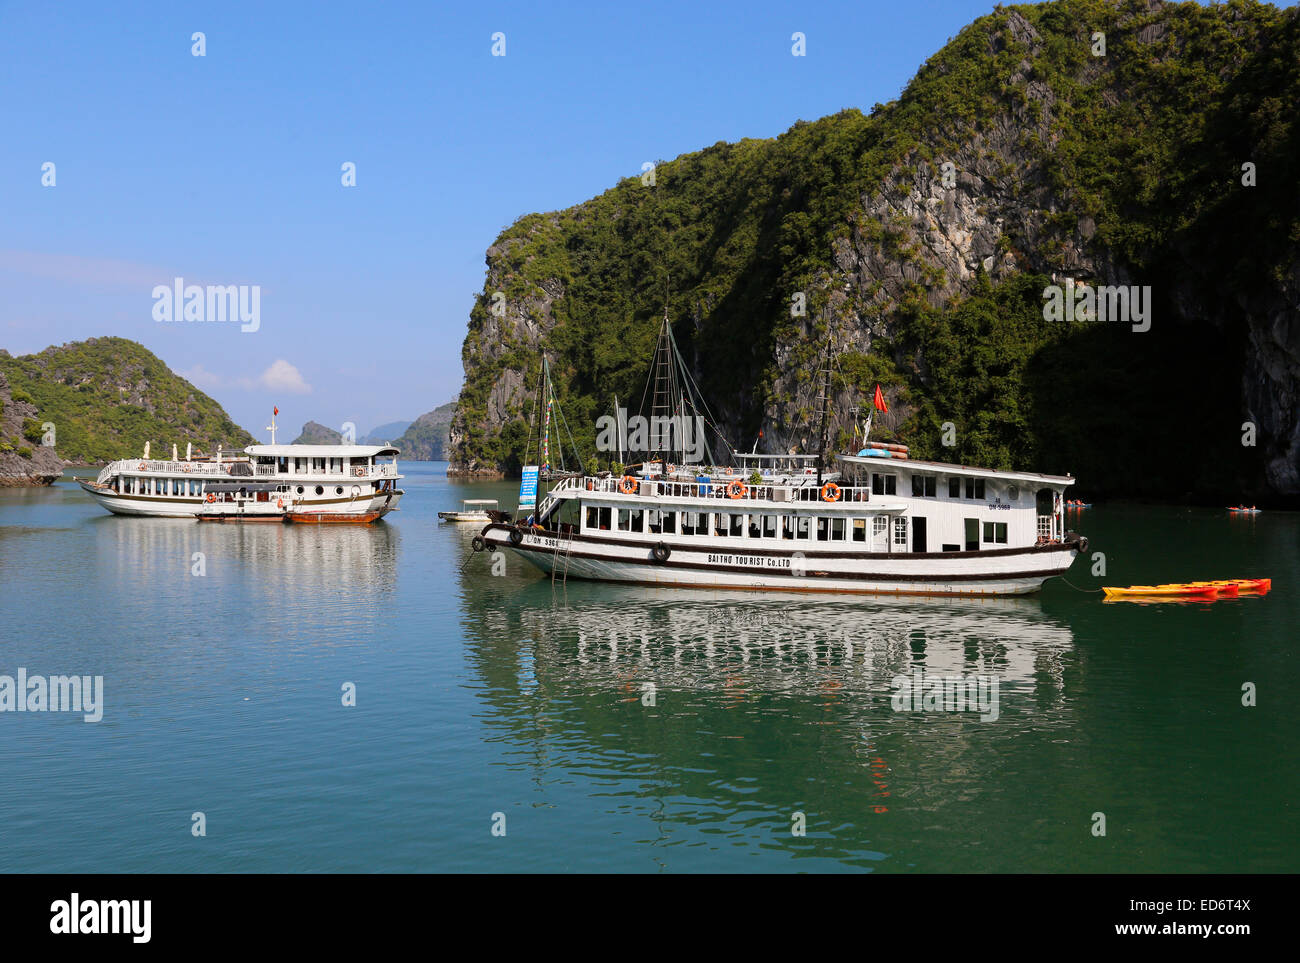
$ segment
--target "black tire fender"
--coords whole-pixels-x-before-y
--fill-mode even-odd
[[[485,541],[481,535],[475,535],[471,542],[472,550],[476,553],[483,551],[485,547]]]
[[[523,530],[516,528],[510,530],[509,539],[511,544],[518,547],[522,542],[524,537]]]
[[[661,541],[652,548],[652,555],[655,561],[659,563],[663,563],[667,561],[672,551],[667,544]]]

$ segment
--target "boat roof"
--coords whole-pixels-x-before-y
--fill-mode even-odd
[[[464,499],[461,504],[468,505],[494,505],[499,504],[498,500],[494,499]]]
[[[390,445],[250,445],[243,450],[252,456],[289,457],[315,457],[319,458],[340,457],[357,458],[399,454],[399,449]]]
[[[947,474],[983,477],[995,477],[1001,479],[1021,481],[1030,483],[1047,482],[1065,485],[1073,484],[1076,480],[1071,476],[1062,476],[1028,472],[1004,471],[984,468],[908,458],[902,459],[892,459],[853,455],[838,455],[836,459],[847,464],[885,466],[896,468],[918,468],[928,471],[935,471]]]

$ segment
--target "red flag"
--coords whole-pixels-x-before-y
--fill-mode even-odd
[[[877,410],[888,413],[888,408],[879,384],[876,385],[873,401],[874,406]]]
[[[274,407],[273,410],[273,415],[278,416],[278,407]]]

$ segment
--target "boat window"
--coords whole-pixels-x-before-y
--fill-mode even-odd
[[[611,525],[611,518],[612,510],[608,507],[602,507],[600,510],[600,530],[609,530]]]
[[[340,486],[336,486],[336,490],[335,488],[336,495],[342,495],[343,493],[343,488]]]
[[[983,541],[987,543],[1003,544],[1007,543],[1007,523],[983,522]]]
[[[620,531],[628,531],[630,522],[630,510],[625,508],[621,508],[617,510],[617,529]]]
[[[811,529],[809,516],[800,515],[796,517],[796,539],[805,540],[809,539]]]
[[[697,513],[689,511],[685,511],[681,513],[682,517],[682,525],[681,534],[689,536],[695,534],[696,529]]]
[[[829,519],[825,516],[816,518],[816,538],[819,542],[828,540],[829,534]]]
[[[765,514],[761,516],[762,520],[761,525],[762,537],[767,538],[778,538],[778,524],[779,516],[771,514]]]
[[[660,511],[653,509],[645,511],[647,516],[646,521],[647,526],[645,531],[655,534],[659,534],[661,530]]]
[[[644,532],[644,510],[640,509],[633,509],[631,512],[631,525],[630,530],[634,532]]]
[[[873,473],[872,478],[872,493],[879,495],[895,495],[897,490],[897,476],[893,474],[887,474]]]
[[[726,515],[723,513],[714,513],[714,534],[719,537],[725,537],[727,533]]]
[[[922,475],[913,475],[911,479],[912,487],[912,495],[915,497],[935,497],[937,480],[935,476]]]
[[[793,539],[795,536],[795,516],[791,515],[782,516],[783,521],[782,526],[782,537],[785,539]]]
[[[852,540],[858,542],[864,542],[866,539],[866,519],[862,518],[854,518],[852,521]]]
[[[730,516],[729,534],[733,537],[742,537],[744,534],[745,515],[733,513]]]
[[[969,499],[985,499],[985,479],[966,478],[965,483],[965,497]]]
[[[661,515],[662,532],[666,534],[676,534],[676,523],[677,513],[673,511],[663,511]]]
[[[845,519],[841,518],[833,518],[831,521],[831,534],[832,540],[839,541],[845,540],[846,528]]]
[[[949,498],[960,498],[961,490],[961,479],[956,477],[950,477],[948,481],[949,483]]]
[[[883,534],[887,531],[888,525],[888,519],[884,516],[875,516],[873,519],[873,535],[878,536]]]
[[[894,518],[894,535],[893,542],[895,547],[905,549],[907,544],[907,518],[902,516]]]
[[[599,511],[597,507],[592,506],[588,506],[586,510],[586,516],[584,529],[590,531],[599,529]]]
[[[315,487],[315,494],[319,496],[323,494],[323,487],[319,485]]]

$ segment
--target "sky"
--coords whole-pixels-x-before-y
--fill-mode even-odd
[[[0,0],[0,345],[16,355],[94,336],[114,335],[140,342],[223,405],[234,420],[262,439],[274,404],[290,440],[308,419],[337,428],[351,421],[360,436],[381,423],[411,419],[455,397],[462,380],[461,348],[471,307],[485,280],[485,249],[518,216],[580,203],[654,162],[724,141],[779,135],[797,122],[895,99],[922,62],[994,3],[961,1],[897,3],[385,3],[23,3]],[[253,322],[221,321],[206,312],[208,286],[242,286]],[[159,289],[178,279],[201,290],[205,318],[184,321],[185,289],[169,321]],[[795,32],[803,33],[805,56],[792,55]],[[344,164],[355,165],[355,186],[344,186]],[[504,34],[504,56],[492,55],[496,34]]]

